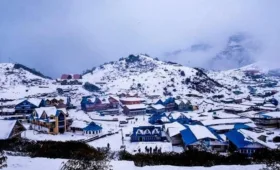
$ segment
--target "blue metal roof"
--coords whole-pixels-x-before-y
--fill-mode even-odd
[[[248,145],[252,144],[252,142],[249,142],[247,139],[246,141],[244,135],[239,132],[237,132],[239,131],[235,129],[233,130],[232,130],[225,134],[226,136],[238,149],[243,148]]]
[[[251,127],[242,123],[237,123],[234,125],[234,129],[238,130],[241,129],[253,129]]]
[[[151,124],[158,123],[156,122],[161,121],[162,118],[166,116],[165,113],[159,113],[161,114],[156,113],[154,114],[150,117],[149,116],[149,121]]]
[[[187,129],[180,131],[180,133],[182,137],[183,142],[185,145],[189,145],[196,142],[197,140],[197,139],[190,129],[189,128],[185,128]]]
[[[83,130],[88,131],[95,131],[102,130],[102,127],[93,122],[91,122],[87,127],[83,128]]]
[[[215,135],[216,138],[220,141],[224,141],[218,133],[216,133],[214,129],[207,127],[210,132],[214,135]]]
[[[161,135],[161,131],[162,131],[160,127],[150,126],[140,126],[138,127],[134,127],[133,130],[132,136],[144,136],[157,135]],[[140,130],[144,131],[148,130],[152,133],[152,131],[155,129],[159,130],[158,131],[158,133],[156,134],[137,134],[137,131]]]

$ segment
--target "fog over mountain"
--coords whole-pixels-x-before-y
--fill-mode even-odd
[[[146,53],[153,57],[178,62],[187,66],[212,67],[211,61],[225,51],[228,47],[229,38],[241,32],[250,36],[251,41],[258,48],[252,53],[248,46],[244,46],[244,51],[250,51],[250,61],[241,64],[264,61],[267,67],[277,67],[279,59],[280,39],[280,27],[279,12],[280,1],[276,0],[267,1],[259,0],[230,0],[226,1],[218,0],[197,0],[193,1],[177,0],[172,1],[166,0],[143,0],[139,1],[123,0],[85,0],[81,1],[69,0],[27,0],[23,1],[17,0],[0,0],[0,62],[18,62],[39,70],[45,74],[55,77],[63,73],[77,73],[100,64],[133,54]]]

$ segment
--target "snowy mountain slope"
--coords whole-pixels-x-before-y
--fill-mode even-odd
[[[30,69],[24,66],[17,64],[16,65],[11,63],[0,63],[0,92],[1,98],[10,99],[12,99],[24,97],[29,95],[33,95],[46,92],[47,93],[53,92],[56,88],[52,89],[44,88],[44,87],[48,86],[54,82],[54,81],[49,79],[45,76],[41,75],[39,72],[33,71]],[[31,72],[29,71],[27,70],[31,70]]]
[[[119,61],[108,63],[96,68],[91,72],[84,75],[83,76],[84,81],[97,84],[101,82],[105,82],[107,84],[102,85],[102,90],[103,90],[109,93],[114,93],[127,92],[132,90],[139,93],[153,95],[151,94],[166,95],[175,95],[196,94],[200,95],[204,93],[214,92],[223,86],[219,84],[211,79],[205,74],[201,71],[196,69],[183,66],[175,63],[167,62],[160,61],[144,55],[135,56],[131,54],[129,57],[120,59]]]
[[[0,81],[1,87],[6,87],[15,86],[20,84],[24,84],[28,86],[35,85],[43,85],[51,83],[51,80],[46,78],[44,78],[28,71],[26,69],[22,68],[17,65],[10,63],[0,63]]]
[[[254,54],[258,51],[259,47],[257,43],[249,36],[243,33],[241,33],[234,35],[229,37],[229,38],[225,47],[222,51],[209,61],[208,69],[219,70],[226,70],[231,69],[238,68],[251,64],[255,62]]]

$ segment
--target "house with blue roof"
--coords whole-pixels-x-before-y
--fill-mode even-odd
[[[43,99],[26,99],[21,101],[16,105],[15,106],[15,114],[17,115],[26,114],[24,115],[32,114],[35,109],[41,107],[46,106],[44,105],[45,103]]]
[[[98,126],[95,122],[91,122],[90,124],[83,128],[83,131],[84,135],[92,137],[99,136],[101,133],[102,135],[102,129],[103,129],[99,124]]]
[[[251,126],[255,126],[253,124],[239,123],[234,123],[236,124],[223,125],[219,125],[209,126],[208,128],[214,131],[219,134],[223,134],[228,132],[233,129],[240,130],[238,129],[242,129],[253,130],[253,127]]]
[[[107,113],[119,113],[119,108],[118,110],[119,105],[119,101],[113,97],[109,96],[103,97],[96,97],[84,96],[83,98],[82,96],[81,106],[82,110],[87,111],[85,112],[98,111],[103,111]]]
[[[225,134],[227,138],[230,142],[230,143],[229,147],[235,150],[240,153],[245,154],[249,156],[256,152],[256,151],[264,148],[264,146],[259,143],[254,141],[253,139],[248,136],[244,135],[246,134],[241,133],[241,131],[236,129],[234,129]]]
[[[151,107],[151,113],[156,114],[164,113],[165,111],[165,106],[164,106],[161,104],[154,104],[156,105],[151,105],[150,109]]]
[[[170,122],[178,122],[182,124],[189,124],[191,121],[191,119],[187,118],[182,112],[178,112],[174,111],[176,112],[171,112],[168,116],[168,120],[169,118]]]
[[[185,149],[197,149],[201,150],[210,151],[224,152],[228,147],[228,143],[225,141],[217,134],[213,131],[204,126],[198,125],[187,125],[185,130],[180,131],[180,132]]]
[[[67,113],[66,109],[58,109],[55,107],[42,107],[40,108],[36,108],[29,118],[29,120],[31,123],[31,128],[38,131],[51,134],[57,134],[66,132],[72,123],[71,118],[69,118]]]
[[[131,142],[152,142],[163,141],[164,139],[162,133],[162,129],[161,127],[149,126],[140,126],[138,127],[134,127],[131,136]]]
[[[157,124],[161,125],[167,123],[171,122],[170,121],[167,117],[165,113],[161,113],[159,114],[154,114],[150,117],[149,118],[148,122],[151,124]]]
[[[161,99],[156,102],[156,104],[160,104],[164,106],[165,106],[165,110],[168,111],[173,111],[174,110],[176,106],[175,102],[175,98],[171,97],[165,99]]]
[[[278,128],[280,127],[280,112],[262,112],[258,114],[259,115],[255,117],[254,120],[256,123],[257,124],[265,127]]]

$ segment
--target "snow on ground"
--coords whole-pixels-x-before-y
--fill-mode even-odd
[[[83,135],[74,134],[70,132],[65,132],[64,134],[60,134],[56,135],[46,134],[38,133],[37,131],[31,130],[26,130],[20,135],[24,138],[26,138],[32,140],[42,141],[46,140],[57,141],[75,141],[85,139],[87,139],[90,138]]]
[[[58,170],[62,167],[62,163],[67,161],[66,160],[62,159],[56,159],[38,158],[22,157],[12,156],[8,156],[8,167],[3,169],[4,170]],[[133,162],[125,161],[113,161],[111,162],[112,168],[114,170],[121,170],[125,169],[130,170],[249,170],[247,169],[254,170],[258,170],[264,167],[261,165],[257,165],[241,166],[237,165],[231,166],[216,166],[208,168],[204,167],[186,167],[164,166],[153,166],[139,167],[135,167],[134,163]]]

